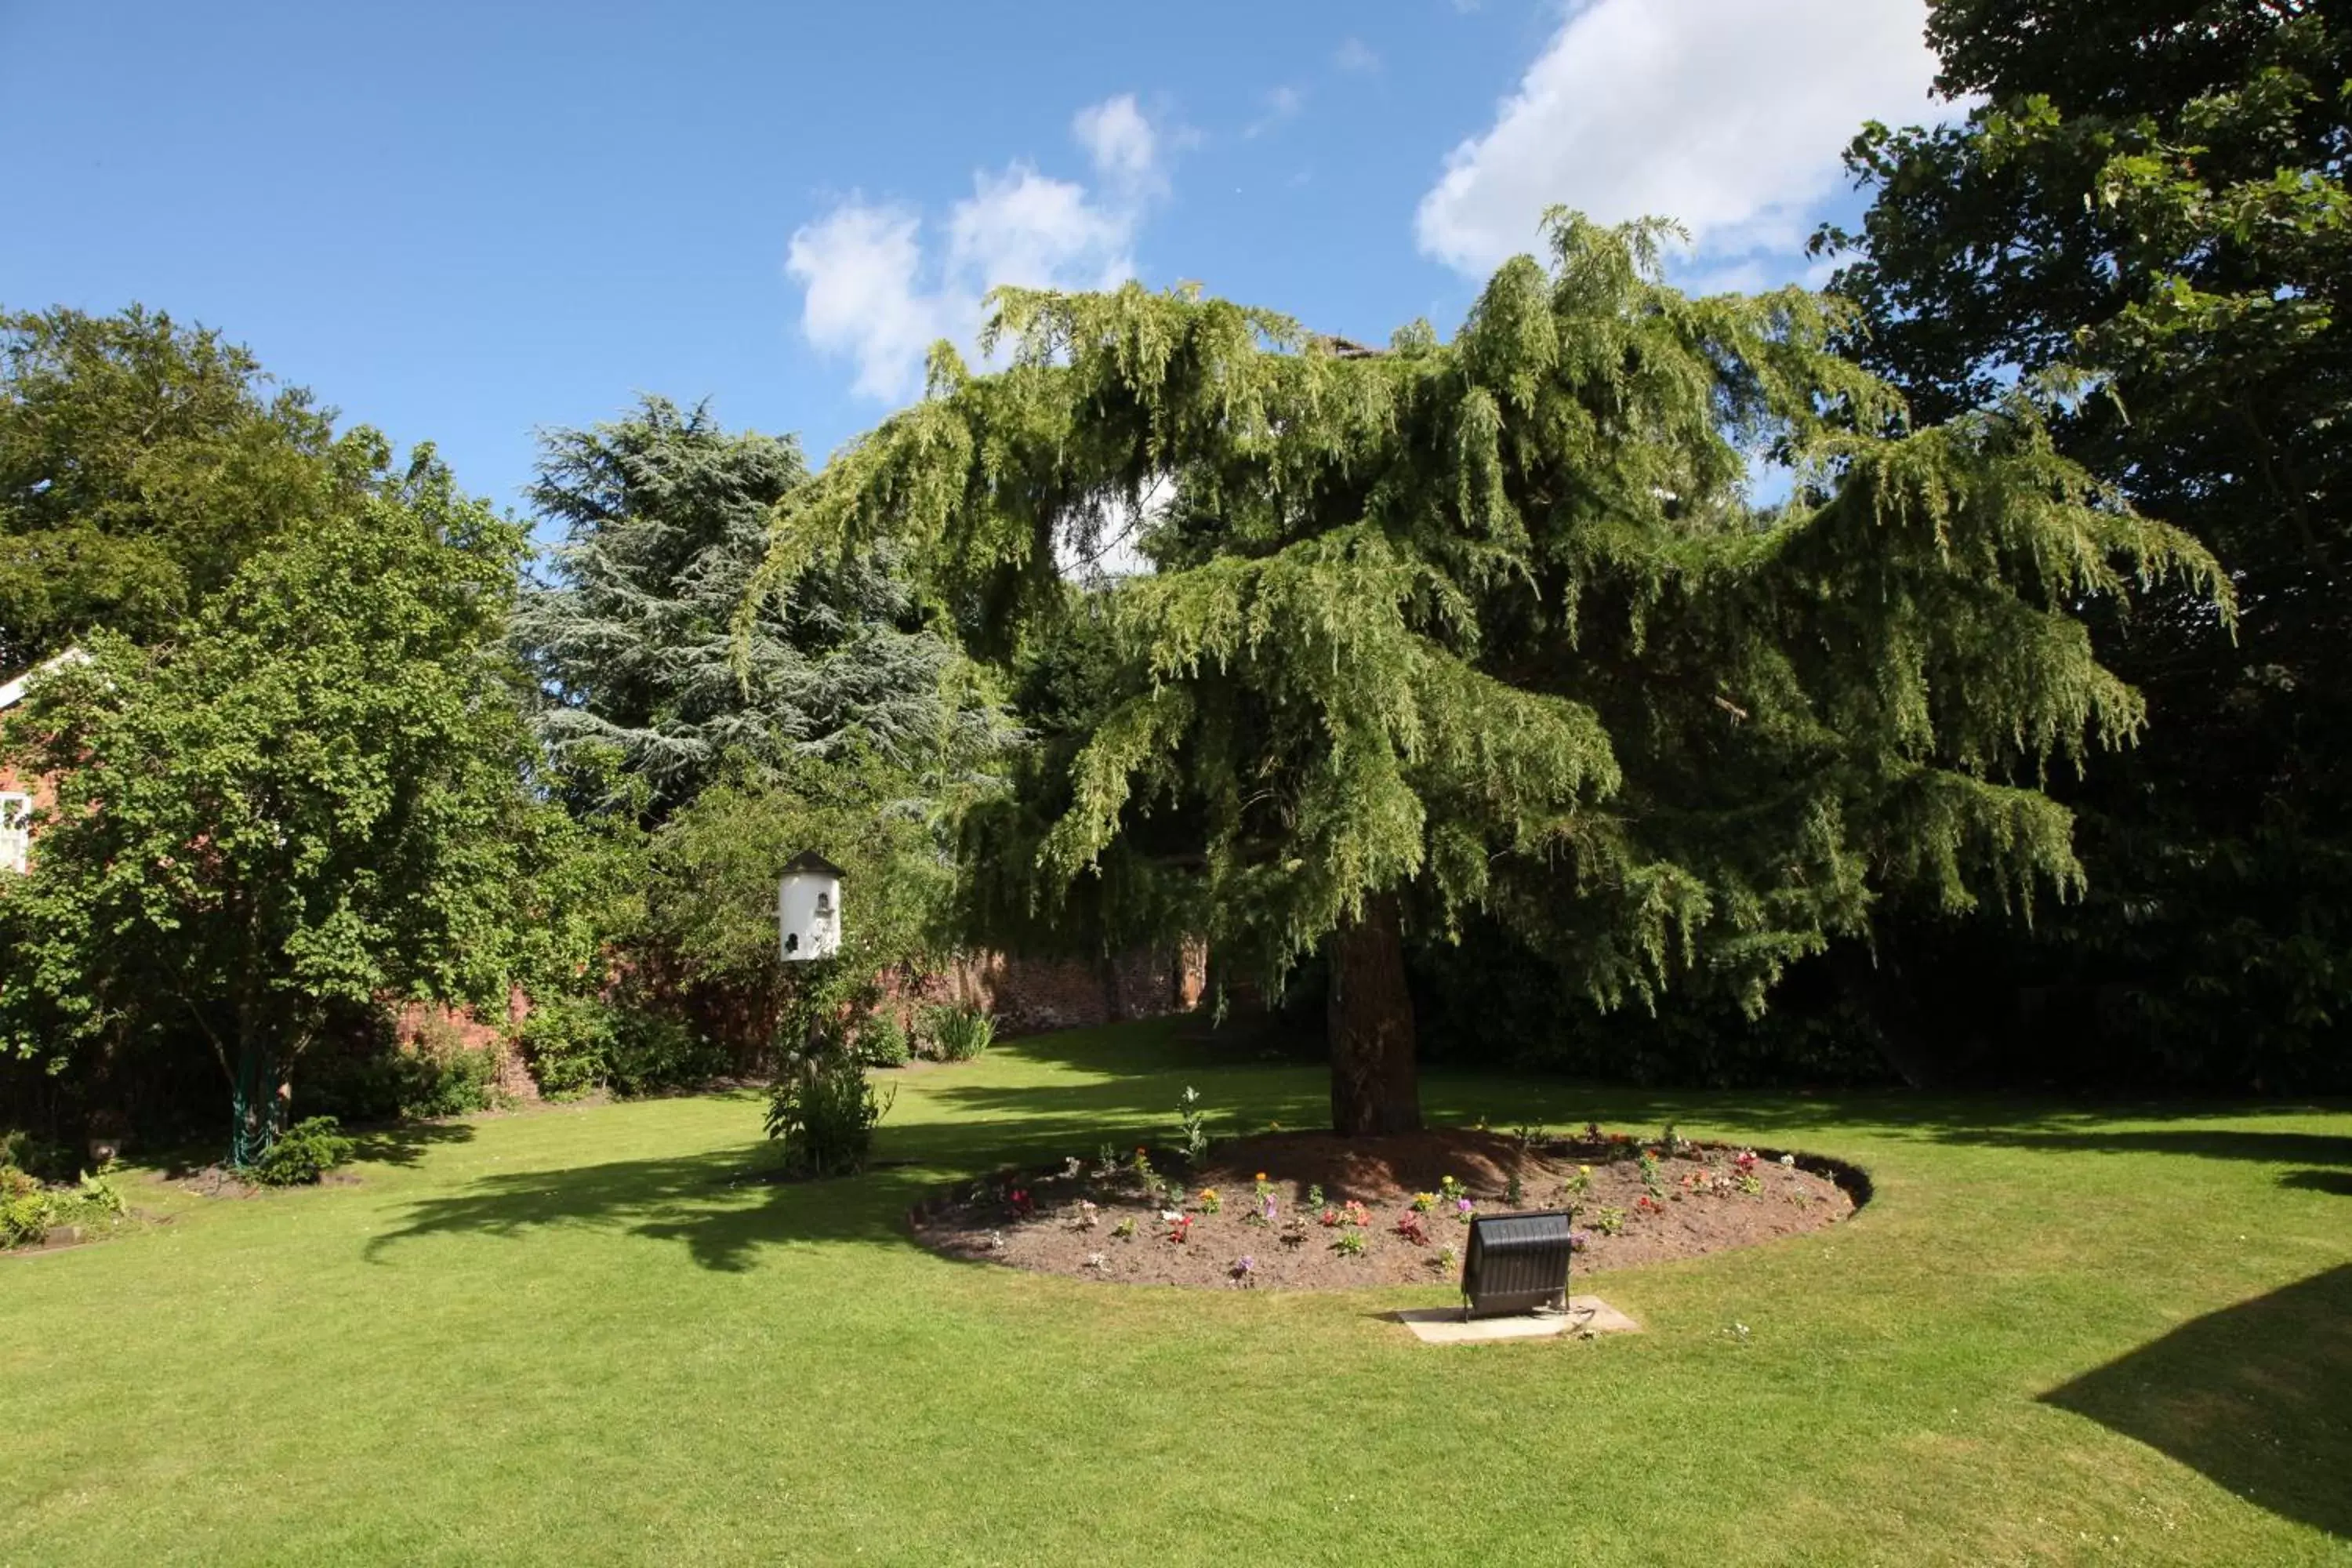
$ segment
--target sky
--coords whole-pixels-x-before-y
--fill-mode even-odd
[[[136,0],[0,0],[0,145],[9,149],[11,199],[0,224],[0,307],[160,308],[249,345],[270,372],[404,445],[433,440],[468,489],[520,510],[541,430],[619,417],[642,393],[709,403],[723,424],[799,434],[814,461],[919,394],[923,352],[940,336],[970,345],[992,283],[1073,288],[1186,282],[1297,317],[1314,329],[1377,342],[1416,317],[1451,332],[1497,262],[1538,245],[1540,213],[1560,203],[1613,221],[1650,213],[1681,219],[1693,239],[1674,269],[1685,287],[1752,289],[1824,277],[1801,247],[1817,223],[1858,211],[1837,156],[1862,122],[1935,120],[1922,0],[1286,0],[1154,7],[1055,3],[607,5],[565,0],[192,5]]]

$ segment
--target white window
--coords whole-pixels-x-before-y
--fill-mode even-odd
[[[26,869],[29,836],[30,796],[21,793],[0,793],[0,869],[20,873]]]

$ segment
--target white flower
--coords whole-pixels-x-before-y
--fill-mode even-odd
[[[1785,1153],[1780,1157],[1779,1163],[1785,1168],[1793,1168],[1795,1164],[1794,1154]]]

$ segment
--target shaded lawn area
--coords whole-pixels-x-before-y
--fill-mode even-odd
[[[355,1184],[232,1203],[139,1185],[133,1200],[174,1216],[117,1242],[0,1264],[0,1563],[2352,1563],[2352,1111],[2305,1107],[2075,1107],[1909,1097],[1677,1094],[1434,1075],[1432,1119],[1683,1130],[1837,1154],[1870,1170],[1876,1198],[1850,1226],[1744,1252],[1594,1277],[1589,1285],[1646,1325],[1641,1336],[1437,1350],[1378,1314],[1448,1300],[1443,1287],[1309,1295],[1138,1289],[940,1260],[907,1240],[902,1211],[940,1181],[1168,1135],[1186,1082],[1229,1121],[1316,1125],[1325,1107],[1319,1071],[1209,1047],[1154,1024],[1011,1043],[974,1064],[903,1075],[873,1173],[829,1184],[762,1183],[758,1100],[736,1095],[562,1110],[376,1136]]]

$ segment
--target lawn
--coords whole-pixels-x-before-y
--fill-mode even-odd
[[[1589,1286],[1646,1326],[1632,1337],[1426,1348],[1379,1313],[1445,1299],[1442,1288],[1308,1295],[1129,1289],[938,1259],[908,1242],[899,1216],[927,1186],[1024,1155],[1046,1159],[1168,1132],[1183,1083],[1230,1118],[1313,1123],[1323,1090],[1313,1067],[1218,1058],[1164,1025],[1014,1041],[973,1064],[903,1075],[873,1174],[827,1184],[730,1184],[761,1157],[756,1100],[709,1096],[486,1118],[375,1139],[355,1183],[245,1201],[201,1200],[139,1182],[133,1199],[173,1218],[108,1244],[0,1263],[0,1563],[2352,1563],[2352,1111],[2301,1107],[2082,1107],[1906,1097],[1663,1093],[1436,1075],[1426,1087],[1433,1119],[1657,1127],[1839,1154],[1871,1171],[1877,1196],[1852,1224],[1767,1247],[1596,1277]]]

